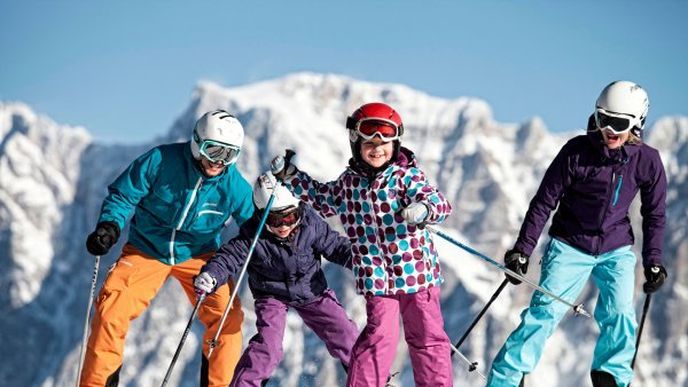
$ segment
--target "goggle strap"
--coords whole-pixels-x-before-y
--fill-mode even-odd
[[[346,127],[347,129],[354,130],[356,129],[357,120],[353,119],[351,116],[347,116]]]
[[[235,116],[223,110],[218,110],[212,113],[213,116],[220,115],[219,119],[232,118],[236,118]]]

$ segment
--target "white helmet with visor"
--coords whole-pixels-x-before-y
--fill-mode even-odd
[[[256,207],[261,212],[265,210],[272,195],[274,194],[274,198],[266,220],[267,227],[277,228],[283,226],[292,226],[300,221],[302,213],[302,208],[298,199],[270,173],[260,175],[253,187],[253,200]]]
[[[270,173],[266,173],[259,176],[253,187],[253,199],[254,203],[259,210],[265,209],[270,197],[274,193],[275,197],[271,206],[270,211],[281,211],[293,207],[297,207],[300,202],[295,196]]]
[[[597,127],[601,130],[609,130],[617,135],[628,131],[634,128],[639,130],[643,128],[649,107],[648,95],[644,89],[636,83],[628,81],[615,81],[604,88],[596,102],[596,108],[594,116]]]
[[[191,150],[194,158],[199,159],[203,157],[213,163],[220,163],[227,165],[234,163],[237,159],[240,153],[244,137],[244,131],[243,127],[237,118],[223,110],[216,110],[204,114],[196,123],[193,133],[191,143]]]

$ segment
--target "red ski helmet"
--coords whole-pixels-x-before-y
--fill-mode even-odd
[[[352,155],[355,161],[366,164],[362,160],[360,154],[361,144],[362,140],[368,140],[378,135],[383,141],[392,141],[394,145],[394,151],[391,161],[396,159],[398,155],[400,147],[400,139],[404,132],[404,126],[400,115],[390,106],[384,103],[378,102],[363,104],[347,118],[346,127],[348,129]]]
[[[404,134],[404,127],[401,117],[392,107],[384,103],[377,102],[364,104],[355,111],[347,118],[346,127],[350,132],[350,141],[355,142],[362,135],[365,137],[371,137],[371,133],[365,131],[361,131],[361,124],[370,123],[392,128],[395,132],[393,136],[386,133],[379,133],[381,138],[391,137],[392,140],[396,140]]]

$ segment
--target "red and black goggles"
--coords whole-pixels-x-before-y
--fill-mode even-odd
[[[266,219],[266,224],[272,228],[276,228],[280,227],[285,226],[289,227],[299,222],[301,215],[300,206],[298,207],[293,207],[280,211],[271,211],[268,215]]]

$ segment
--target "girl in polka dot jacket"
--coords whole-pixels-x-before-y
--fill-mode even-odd
[[[289,163],[289,159],[279,156],[272,160],[272,172],[297,196],[309,203],[325,217],[338,215],[352,243],[353,269],[357,290],[366,297],[367,324],[354,347],[346,386],[384,386],[395,355],[399,334],[399,313],[401,315],[412,364],[416,386],[452,386],[452,375],[450,342],[445,332],[440,307],[440,285],[443,280],[437,254],[429,233],[423,225],[442,222],[451,212],[451,206],[440,192],[430,185],[422,171],[417,167],[415,157],[411,151],[400,146],[403,125],[399,114],[388,105],[381,103],[369,103],[360,107],[347,120],[353,158],[349,161],[349,166],[337,180],[323,184],[315,180]]]

